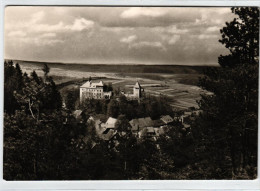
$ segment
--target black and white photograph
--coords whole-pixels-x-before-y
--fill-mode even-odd
[[[7,181],[41,181],[55,180],[59,181],[86,180],[213,180],[257,180],[258,140],[259,34],[259,7],[200,7],[102,6],[55,6],[6,6],[4,13],[4,59],[3,152],[3,179]]]

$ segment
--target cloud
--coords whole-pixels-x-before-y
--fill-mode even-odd
[[[165,51],[166,49],[161,42],[157,41],[141,41],[137,42],[136,39],[137,41],[137,36],[135,35],[129,35],[131,36],[121,38],[120,41],[120,42],[128,44],[128,47],[131,49],[138,49],[143,48],[141,49],[150,48],[157,48],[162,50]]]
[[[169,39],[168,44],[172,45],[176,43],[176,42],[180,40],[180,35],[174,35]]]
[[[231,13],[231,9],[229,8],[219,8],[221,9],[217,9],[217,12],[222,15],[224,14],[228,14]]]
[[[65,20],[65,22],[63,21],[61,16],[60,21],[59,21],[55,23],[44,23],[43,20],[45,17],[45,22],[48,22],[47,16],[45,12],[41,11],[38,11],[30,16],[30,19],[26,21],[11,22],[6,24],[6,29],[10,31],[13,30],[20,30],[27,31],[27,33],[38,32],[56,32],[77,31],[81,31],[90,29],[94,27],[94,21],[86,19],[81,17],[79,18],[74,18],[70,23],[66,23],[69,22]]]
[[[209,27],[205,30],[208,32],[219,32],[220,31],[220,27],[216,26],[211,26],[213,27]]]
[[[120,39],[120,42],[127,43],[131,43],[137,39],[137,36],[135,35],[130,35],[132,36],[125,37]]]
[[[18,30],[20,31],[12,31],[8,33],[8,37],[25,37],[26,35],[26,33],[22,31]]]
[[[56,33],[45,33],[40,36],[44,38],[47,37],[47,38],[50,37],[56,37],[57,36]]]
[[[58,39],[49,39],[43,38],[31,37],[28,37],[20,39],[21,42],[26,44],[30,44],[38,46],[53,46],[58,43],[62,43],[65,41]]]
[[[219,36],[217,35],[212,35],[206,34],[205,34],[198,35],[198,38],[201,39],[211,39],[216,38]]]
[[[226,21],[234,18],[234,17],[231,12],[231,9],[229,8],[205,8],[203,9],[199,9],[201,16],[201,18],[197,18],[196,20],[196,24],[201,25],[218,25],[220,26],[224,24],[225,22]]]
[[[166,29],[166,32],[174,34],[183,34],[188,32],[190,30],[186,29],[180,29],[176,27],[178,26],[175,25],[173,25],[169,27]]]
[[[40,12],[37,12],[33,14],[32,14],[30,22],[30,23],[34,24],[32,23],[36,23],[40,21],[44,18],[45,14],[43,11],[38,11]]]
[[[33,32],[60,32],[66,30],[67,30],[63,22],[59,22],[59,23],[53,25],[47,24],[39,24],[33,25],[28,28],[28,31]]]
[[[135,18],[144,16],[149,17],[159,17],[164,15],[168,12],[165,12],[165,8],[164,10],[162,9],[155,8],[153,9],[149,8],[133,7],[131,8],[130,8],[122,12],[120,16],[122,18]]]
[[[161,42],[155,41],[157,42],[142,41],[138,42],[137,42],[130,45],[130,48],[134,48],[138,49],[143,48],[148,48],[146,47],[151,48],[157,48],[161,50],[165,51],[166,49]]]
[[[92,28],[94,26],[94,22],[90,20],[87,20],[83,18],[79,18],[81,19],[75,19],[73,25],[69,26],[71,25],[66,25],[68,26],[64,27],[74,31],[83,31],[81,30]]]
[[[57,32],[74,31],[80,31],[90,29],[94,26],[94,22],[89,20],[83,19],[85,18],[81,18],[79,19],[75,19],[73,23],[74,24],[69,25],[65,25],[61,20],[59,23],[51,25],[49,24],[40,24],[32,25],[29,29],[29,31],[36,32]]]
[[[133,27],[100,27],[98,28],[102,31],[113,33],[123,33],[133,31],[135,31],[135,28]]]
[[[225,54],[225,47],[217,41],[221,37],[219,31],[227,22],[232,21],[234,17],[229,8],[224,8],[174,7],[65,7],[15,6],[9,6],[5,11],[5,55],[11,58],[34,60],[42,60],[72,62],[89,62],[104,63],[109,62],[114,63],[125,62],[138,63],[142,62],[147,63],[167,63],[174,64],[175,62],[184,63],[188,62],[195,63],[217,62],[218,55]]]

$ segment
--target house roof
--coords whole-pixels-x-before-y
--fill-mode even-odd
[[[192,112],[184,112],[184,115],[192,115]]]
[[[106,122],[106,117],[107,119],[106,115],[102,114],[99,114],[91,116],[88,118],[88,122],[92,121],[99,120],[102,122]]]
[[[139,131],[139,135],[140,137],[151,136],[152,133],[152,137],[154,135],[156,135],[155,129],[152,127],[147,127],[143,128],[143,129]]]
[[[155,131],[153,127],[147,127],[147,133],[154,133]]]
[[[140,137],[142,137],[146,136],[147,132],[147,129],[145,128],[141,130],[138,132],[138,133]]]
[[[164,129],[162,128],[156,128],[155,131],[156,136],[159,136],[165,133]]]
[[[100,138],[102,138],[104,140],[109,140],[115,136],[117,132],[116,130],[110,129],[104,134],[105,133],[101,134]]]
[[[75,110],[73,113],[73,114],[75,118],[79,118],[82,113],[82,110]]]
[[[140,127],[146,127],[154,125],[153,124],[152,119],[149,117],[145,117],[147,118],[141,118],[139,119],[140,125]]]
[[[98,134],[102,134],[106,129],[103,125],[103,124],[100,120],[96,120],[95,123],[95,127],[97,135]]]
[[[138,131],[139,123],[138,124],[138,119],[133,119],[130,121],[129,122],[131,126],[133,131]]]
[[[141,129],[145,127],[153,126],[153,122],[151,118],[149,117],[145,117],[147,118],[143,118],[133,119],[129,122],[132,128],[132,130],[136,130]]]
[[[84,88],[90,88],[103,87],[103,81],[96,82],[88,81],[81,86],[79,87]]]
[[[117,121],[117,119],[110,117],[109,117],[106,123],[106,128],[115,128],[115,125]]]
[[[162,115],[161,119],[163,122],[167,124],[173,122],[173,118],[171,116],[167,115],[163,116]]]
[[[166,124],[160,119],[158,120],[153,120],[153,127],[158,127],[161,126]]]
[[[191,126],[189,124],[183,123],[184,128],[189,128]]]

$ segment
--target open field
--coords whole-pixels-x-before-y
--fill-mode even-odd
[[[77,88],[90,77],[94,80],[102,80],[106,83],[112,83],[114,89],[120,88],[126,92],[132,92],[132,87],[137,80],[144,89],[145,93],[156,96],[163,95],[168,96],[172,101],[171,105],[177,109],[186,109],[190,107],[197,107],[196,101],[200,99],[200,94],[207,93],[196,85],[199,77],[202,76],[202,70],[207,67],[197,66],[184,66],[166,65],[164,66],[160,65],[153,66],[155,65],[94,65],[72,64],[67,64],[49,63],[50,71],[49,75],[52,76],[55,82],[58,86],[62,94],[65,89],[72,88]],[[29,74],[34,70],[41,76],[43,73],[41,69],[43,63],[35,62],[14,61],[19,63],[23,71]]]

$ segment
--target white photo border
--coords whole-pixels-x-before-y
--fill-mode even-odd
[[[208,190],[212,189],[216,190],[260,190],[259,167],[260,162],[259,146],[260,142],[259,121],[258,119],[258,168],[257,179],[253,180],[137,180],[115,181],[5,181],[3,178],[3,117],[0,117],[0,154],[1,152],[0,163],[1,167],[0,174],[0,190],[80,190],[155,190]],[[2,61],[0,77],[0,86],[2,91],[0,91],[0,110],[1,116],[3,116],[4,75],[4,19],[5,7],[14,5],[19,6],[19,5],[28,6],[183,6],[194,6],[198,7],[209,6],[225,7],[240,6],[255,6],[260,7],[260,0],[240,1],[242,0],[207,0],[209,1],[201,0],[94,0],[78,0],[76,1],[70,0],[0,0],[0,34],[1,32],[0,41],[0,57]]]

